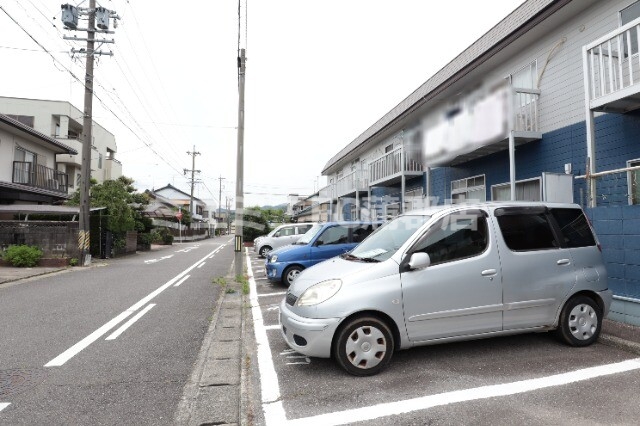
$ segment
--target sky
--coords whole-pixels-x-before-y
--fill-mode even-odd
[[[124,175],[133,178],[138,191],[171,185],[190,193],[190,169],[196,169],[194,195],[210,203],[235,206],[238,109],[238,47],[246,49],[244,144],[244,207],[285,204],[289,194],[310,195],[327,184],[322,172],[327,161],[521,4],[523,0],[455,0],[447,2],[428,0],[240,0],[240,20],[237,0],[192,0],[185,2],[130,0],[101,0],[97,2],[120,16],[115,34],[103,36],[116,42],[99,47],[114,54],[96,58],[93,110],[94,120],[115,135],[117,147],[116,159],[122,162]],[[83,42],[63,40],[63,35],[86,37],[86,33],[65,30],[60,22],[60,0],[0,0],[0,96],[68,101],[82,111],[84,106],[84,87],[75,77],[83,81],[85,58],[70,51],[85,47]],[[88,7],[89,1],[70,1],[75,6]],[[187,152],[199,152],[192,167],[193,156]]]

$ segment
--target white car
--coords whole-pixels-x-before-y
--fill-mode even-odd
[[[259,237],[254,240],[254,249],[261,257],[265,257],[270,251],[283,246],[293,244],[312,227],[315,223],[287,223],[279,226],[270,232],[268,235]]]

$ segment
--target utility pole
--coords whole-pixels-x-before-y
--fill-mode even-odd
[[[219,212],[218,217],[221,222],[222,219],[221,212],[222,198],[221,200],[222,181],[224,179],[220,174],[219,181],[219,197],[218,201],[219,205],[218,214]]]
[[[88,9],[80,8],[67,4],[62,5],[62,21],[66,29],[83,31],[87,31],[87,39],[63,36],[66,40],[87,41],[86,51],[73,49],[71,53],[86,53],[85,89],[82,138],[83,139],[81,169],[80,196],[80,208],[78,246],[81,257],[81,265],[87,266],[91,263],[90,244],[90,194],[92,135],[92,111],[94,68],[94,55],[114,55],[110,52],[95,51],[95,42],[106,43],[114,43],[114,40],[96,40],[95,36],[97,32],[102,33],[114,33],[108,30],[110,18],[119,19],[117,15],[113,12],[101,7],[97,8],[95,0],[90,0]],[[78,15],[88,15],[88,25],[86,29],[78,28]],[[96,20],[98,26],[96,30]]]
[[[201,170],[195,170],[195,159],[196,155],[201,155],[201,153],[195,151],[195,144],[192,151],[187,151],[187,155],[188,154],[192,156],[192,169],[183,169],[185,176],[189,172],[191,172],[191,182],[190,205],[190,209],[191,217],[193,218],[195,214],[195,208],[193,199],[194,197],[194,190],[195,180],[194,175],[196,172],[201,174]]]
[[[244,275],[244,268],[242,248],[243,248],[243,222],[244,218],[243,209],[243,172],[244,158],[243,154],[244,132],[244,112],[245,78],[245,49],[240,49],[238,60],[239,94],[238,117],[237,149],[236,208],[235,251],[235,273],[236,277]]]

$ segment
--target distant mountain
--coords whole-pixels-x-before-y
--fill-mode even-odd
[[[283,204],[272,206],[269,205],[263,206],[261,208],[266,210],[267,209],[273,209],[273,210],[277,209],[281,210],[286,211],[288,207],[288,205],[287,203],[283,203]]]

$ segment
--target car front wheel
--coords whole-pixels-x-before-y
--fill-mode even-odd
[[[284,285],[289,286],[293,283],[294,279],[298,276],[303,269],[302,267],[296,266],[289,266],[284,272],[282,277],[282,281]]]
[[[265,258],[270,251],[271,251],[271,247],[268,246],[264,246],[259,249],[259,256]]]
[[[602,311],[596,302],[590,298],[585,296],[578,296],[569,300],[564,306],[560,316],[558,328],[556,331],[557,335],[566,343],[572,346],[587,346],[598,340],[602,325]]]
[[[358,376],[368,376],[377,374],[390,362],[394,349],[394,343],[391,331],[385,322],[373,317],[360,317],[350,321],[340,328],[337,335],[336,343],[333,349],[333,355],[338,364],[349,373]]]

